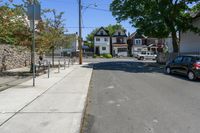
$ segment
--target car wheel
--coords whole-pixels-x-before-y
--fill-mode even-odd
[[[166,73],[169,74],[171,74],[171,68],[169,67],[166,68]]]
[[[189,80],[195,80],[196,78],[195,74],[193,73],[195,72],[189,71],[187,75]]]
[[[140,60],[144,60],[144,57],[140,57]]]

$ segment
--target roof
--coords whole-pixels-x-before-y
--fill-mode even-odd
[[[136,34],[137,32],[135,32],[133,33],[128,37],[133,38]]]
[[[198,18],[199,16],[200,18],[200,10],[194,13],[191,13],[191,17],[194,19]]]
[[[98,29],[94,36],[110,36],[109,33],[110,32],[103,27],[102,27]],[[102,28],[108,35],[97,35],[97,34]]]
[[[135,37],[135,36],[139,33],[135,32],[133,33],[128,37],[131,38]],[[141,35],[141,37],[146,38],[148,38],[144,35]]]
[[[117,30],[115,30],[114,34],[113,33],[112,37],[127,37],[125,30],[119,29]],[[124,35],[115,35],[115,33],[119,32],[120,31],[124,33]]]

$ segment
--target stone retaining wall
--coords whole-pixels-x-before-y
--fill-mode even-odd
[[[26,47],[10,45],[0,44],[0,72],[11,69],[19,68],[24,67],[30,65],[31,59],[31,54],[30,50]]]

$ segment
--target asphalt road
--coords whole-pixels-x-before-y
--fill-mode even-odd
[[[116,61],[112,62],[102,62],[94,64],[94,70],[89,92],[88,105],[86,109],[86,113],[82,133],[200,133],[200,81],[188,81],[187,78],[179,76],[171,76],[163,73],[163,69],[155,65],[155,66],[150,63],[129,61]]]

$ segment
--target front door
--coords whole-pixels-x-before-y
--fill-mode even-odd
[[[100,51],[99,47],[96,47],[95,52],[96,55],[100,55]]]

